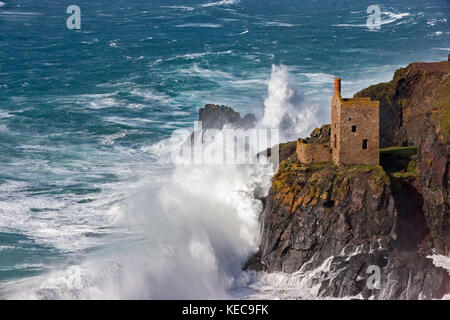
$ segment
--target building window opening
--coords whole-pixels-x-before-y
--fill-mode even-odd
[[[368,140],[367,139],[363,139],[362,142],[362,149],[365,150],[367,149],[368,144]]]
[[[336,135],[334,135],[334,148],[336,148]]]
[[[354,126],[356,125],[352,126],[352,132],[356,132],[356,126]]]

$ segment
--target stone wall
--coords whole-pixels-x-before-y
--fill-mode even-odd
[[[297,156],[300,162],[306,164],[316,162],[327,162],[331,161],[331,151],[330,146],[327,144],[305,143],[302,139],[297,139]]]

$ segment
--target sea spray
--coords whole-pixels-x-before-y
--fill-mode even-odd
[[[229,291],[234,285],[234,279],[238,276],[247,257],[258,249],[258,217],[262,209],[262,202],[255,199],[255,190],[262,185],[266,191],[270,183],[270,177],[267,173],[271,166],[268,162],[264,165],[179,165],[172,168],[172,173],[167,181],[158,186],[152,185],[142,188],[138,194],[130,195],[127,201],[114,207],[112,213],[116,226],[125,227],[134,236],[110,245],[112,249],[87,256],[82,262],[20,284],[19,294],[13,294],[14,298],[49,299],[55,298],[70,299],[131,299],[198,298],[211,299],[230,298]],[[206,147],[205,157],[212,156],[214,145],[221,146],[214,138]]]
[[[189,135],[175,132],[173,137],[155,144],[150,150],[157,151],[161,166],[165,168],[166,178],[157,184],[146,184],[136,192],[130,193],[127,200],[114,205],[109,212],[112,224],[127,231],[125,236],[108,245],[106,250],[95,250],[82,260],[46,274],[17,283],[18,290],[8,296],[14,298],[45,299],[219,299],[232,297],[242,284],[242,267],[248,258],[257,251],[259,242],[259,216],[262,210],[262,202],[257,199],[267,194],[275,166],[268,161],[255,161],[250,164],[211,164],[219,151],[228,156],[236,150],[228,145],[224,148],[222,131],[206,131],[204,133],[203,164],[170,163],[170,154],[181,147]],[[315,108],[307,105],[286,68],[282,66],[273,66],[263,118],[257,126],[257,130],[280,129],[284,138],[306,133],[316,125]],[[250,157],[255,157],[259,146],[249,146],[248,150],[252,150]]]
[[[318,113],[318,106],[307,104],[295,80],[288,70],[286,66],[282,65],[273,65],[268,87],[268,91],[267,96],[264,102],[265,109],[263,118],[259,124],[260,127],[279,128],[281,140],[294,140],[300,137],[306,137],[315,127],[319,126]]]

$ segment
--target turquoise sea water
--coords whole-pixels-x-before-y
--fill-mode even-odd
[[[368,1],[223,0],[153,1],[57,1],[7,0],[0,3],[0,297],[21,296],[23,288],[41,289],[32,298],[81,298],[104,297],[121,298],[186,297],[185,293],[162,283],[166,290],[153,291],[156,282],[148,279],[163,278],[161,270],[134,281],[148,281],[154,285],[151,290],[144,286],[133,292],[108,296],[105,281],[97,280],[98,272],[87,272],[88,276],[72,281],[80,271],[71,267],[83,264],[92,256],[94,260],[110,259],[110,253],[134,247],[160,245],[163,235],[176,231],[156,228],[153,233],[128,227],[128,216],[121,211],[137,194],[157,192],[159,184],[166,180],[173,168],[161,159],[161,152],[170,141],[171,132],[180,128],[190,128],[198,115],[198,108],[207,103],[226,104],[243,113],[250,112],[262,116],[272,65],[283,64],[298,84],[307,103],[318,106],[317,120],[321,123],[329,122],[329,100],[334,75],[343,78],[343,94],[349,96],[368,85],[391,79],[394,70],[411,62],[445,60],[450,50],[450,6],[447,0],[378,1],[382,12],[381,28],[373,32],[366,27]],[[81,30],[69,30],[66,26],[66,7],[76,3],[81,9]],[[113,274],[124,268],[118,257],[104,269]],[[63,288],[57,277],[68,277],[73,283]],[[119,277],[123,288],[136,288],[123,283],[126,279]],[[154,259],[145,266],[155,266]],[[172,245],[164,248],[177,251]],[[167,273],[179,271],[168,268]]]

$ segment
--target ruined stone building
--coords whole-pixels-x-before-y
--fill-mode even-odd
[[[334,92],[331,102],[331,115],[330,138],[325,141],[318,139],[298,139],[297,144],[297,155],[300,162],[305,163],[333,161],[336,165],[343,164],[367,164],[374,165],[379,164],[379,101],[371,101],[370,98],[342,98],[341,93],[341,80],[336,78],[334,82]]]

